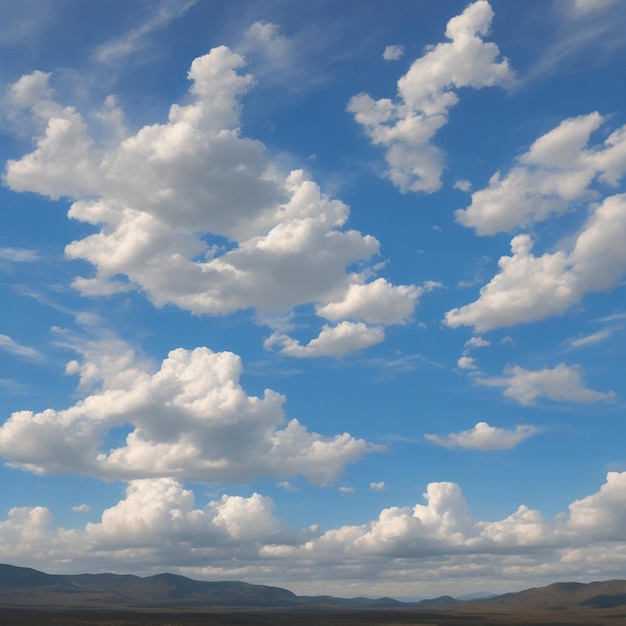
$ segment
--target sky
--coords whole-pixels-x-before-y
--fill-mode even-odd
[[[109,572],[145,575],[166,571],[204,580],[238,580],[286,587],[299,594],[390,596],[402,599],[516,590],[556,582],[626,578],[626,441],[624,369],[626,325],[626,82],[626,11],[619,0],[342,1],[226,0],[5,0],[0,6],[0,388],[0,561],[54,573]]]

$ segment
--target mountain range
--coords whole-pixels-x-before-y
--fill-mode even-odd
[[[111,574],[52,575],[33,569],[0,564],[0,607],[93,608],[198,609],[213,607],[266,608],[330,607],[350,609],[387,608],[459,608],[490,611],[511,609],[517,606],[544,611],[559,611],[577,609],[610,609],[626,605],[626,580],[616,580],[588,583],[556,583],[543,587],[487,598],[462,601],[448,596],[412,603],[401,602],[387,597],[378,599],[358,598],[347,599],[328,596],[299,596],[284,588],[233,581],[211,582],[193,580],[183,576],[165,573],[147,577]]]

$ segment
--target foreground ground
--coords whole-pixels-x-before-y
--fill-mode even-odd
[[[219,609],[189,612],[153,611],[149,612],[98,610],[56,610],[0,608],[0,626],[18,626],[45,625],[68,626],[244,626],[252,625],[270,626],[303,626],[307,625],[340,626],[385,626],[407,624],[426,626],[534,625],[551,626],[615,626],[626,623],[626,610],[592,609],[553,611],[522,610],[511,608],[504,611],[484,613],[466,611],[429,611],[402,609],[343,610],[322,608],[290,610],[262,609]]]

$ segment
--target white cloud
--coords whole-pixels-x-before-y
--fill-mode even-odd
[[[454,184],[454,188],[460,190],[464,192],[468,192],[470,191],[472,187],[471,182],[465,179],[458,179]]]
[[[151,33],[165,27],[173,20],[184,15],[198,0],[160,0],[160,2],[150,4],[151,9],[157,7],[153,14],[145,22],[118,38],[105,42],[97,47],[94,54],[95,60],[106,65],[118,62],[134,53],[145,44],[145,38]]]
[[[387,45],[383,53],[383,59],[390,61],[395,60],[399,60],[405,53],[405,49],[403,45]]]
[[[3,180],[13,191],[31,191],[53,198],[68,197],[73,200],[68,217],[94,225],[99,231],[66,246],[67,258],[88,260],[95,268],[95,276],[77,278],[73,284],[86,295],[108,295],[139,287],[157,307],[172,304],[197,314],[219,315],[253,307],[261,315],[285,313],[302,304],[312,304],[338,322],[341,310],[362,320],[376,319],[383,323],[399,323],[411,315],[417,298],[424,288],[409,286],[395,287],[382,279],[365,285],[365,276],[372,280],[377,270],[365,267],[362,274],[347,273],[348,266],[366,261],[380,251],[376,238],[345,228],[350,209],[343,203],[327,196],[299,170],[283,176],[269,158],[262,143],[242,136],[239,127],[240,100],[254,82],[252,75],[239,73],[245,59],[222,46],[194,60],[188,75],[193,82],[187,105],[172,104],[167,122],[144,126],[137,132],[99,145],[90,135],[87,123],[73,107],[64,107],[51,100],[50,75],[39,72],[23,77],[12,88],[16,106],[31,108],[33,116],[46,126],[32,153],[8,162]],[[383,288],[391,300],[383,305],[356,295],[371,294]],[[273,26],[261,22],[254,31],[274,43]],[[116,122],[115,138],[122,127]]]
[[[582,16],[594,12],[602,11],[614,4],[616,0],[575,0],[573,9],[576,16]]]
[[[465,356],[461,356],[457,362],[457,366],[462,369],[471,370],[477,370],[476,359],[473,357]]]
[[[306,345],[300,344],[297,340],[285,335],[273,334],[265,341],[264,346],[268,349],[276,345],[280,346],[280,353],[291,357],[304,358],[328,356],[341,357],[352,351],[361,350],[384,341],[384,329],[377,326],[371,327],[361,322],[354,322],[344,321],[333,327],[324,324],[318,337],[314,338]]]
[[[448,311],[445,316],[445,323],[452,328],[462,325],[470,325],[480,332],[503,326],[508,326],[540,320],[555,314],[561,314],[589,293],[610,290],[618,284],[626,269],[626,194],[619,194],[605,199],[594,211],[580,231],[571,250],[564,248],[535,257],[531,251],[533,243],[529,235],[518,235],[511,240],[512,257],[503,256],[499,261],[500,273],[481,289],[479,298],[473,303]]]
[[[371,482],[369,486],[371,490],[376,491],[383,491],[385,487],[385,485],[384,481],[380,481],[382,482]]]
[[[465,342],[464,346],[465,350],[469,350],[471,348],[483,347],[487,347],[491,345],[491,342],[479,336],[474,336]]]
[[[587,148],[591,134],[599,128],[606,119],[595,112],[587,115],[566,119],[558,126],[535,141],[528,151],[518,159],[518,164],[503,177],[498,171],[492,177],[487,188],[473,192],[471,205],[464,210],[459,209],[456,213],[457,221],[468,227],[474,228],[479,235],[489,235],[527,225],[533,222],[545,220],[553,214],[563,212],[571,208],[572,203],[595,197],[589,186],[595,180],[615,186],[626,171],[626,126],[620,128],[612,133],[600,147]]]
[[[423,56],[414,61],[408,72],[398,80],[397,101],[386,98],[374,101],[367,93],[358,95],[349,100],[348,111],[353,113],[357,122],[363,126],[372,143],[386,147],[387,175],[395,186],[403,192],[412,191],[434,192],[441,187],[440,177],[444,166],[444,153],[430,142],[437,131],[447,123],[449,110],[457,104],[459,98],[455,90],[464,87],[480,88],[498,85],[506,86],[513,82],[513,74],[506,59],[497,63],[500,51],[495,44],[483,42],[482,36],[487,35],[494,13],[486,0],[479,0],[468,6],[462,14],[453,18],[448,22],[445,34],[450,41],[428,48]]]
[[[582,378],[582,368],[578,366],[570,366],[560,363],[555,368],[532,371],[516,366],[507,369],[503,377],[479,378],[473,378],[476,383],[488,386],[505,388],[504,395],[526,405],[534,404],[538,398],[546,398],[555,401],[590,403],[615,399],[615,393],[611,391],[607,392],[594,391],[586,387]]]
[[[91,507],[89,504],[83,503],[83,504],[70,507],[73,512],[82,513],[87,513],[91,512]]]
[[[519,425],[513,430],[494,427],[485,422],[479,422],[471,429],[443,436],[432,434],[425,434],[425,439],[436,445],[444,447],[485,451],[507,449],[513,448],[540,431],[533,425]]]
[[[51,512],[43,507],[12,508],[5,520],[0,520],[0,559],[4,562],[19,562],[51,571],[108,570],[154,573],[167,569],[202,578],[239,578],[269,584],[288,576],[291,588],[300,593],[312,591],[347,595],[353,584],[366,584],[369,595],[410,595],[417,581],[426,592],[457,589],[467,583],[468,572],[479,588],[518,588],[569,576],[574,578],[594,576],[600,563],[603,572],[622,571],[626,533],[626,473],[610,472],[600,490],[571,503],[567,511],[550,518],[522,504],[508,516],[492,522],[474,518],[458,484],[450,482],[429,483],[421,504],[385,508],[370,522],[331,529],[321,534],[315,523],[304,529],[290,529],[274,515],[274,501],[255,492],[249,497],[222,495],[201,508],[196,505],[194,493],[172,478],[130,481],[123,499],[102,512],[100,521],[75,530],[54,527]]]
[[[350,487],[344,486],[342,486],[338,488],[338,492],[343,495],[350,495],[355,493],[355,489]]]
[[[0,247],[0,261],[5,261],[18,263],[27,262],[36,262],[40,260],[38,252],[34,250],[9,247]]]
[[[271,390],[265,390],[263,397],[248,396],[238,382],[243,367],[238,356],[229,352],[214,353],[206,347],[190,351],[182,349],[172,350],[153,375],[124,353],[112,359],[70,364],[69,373],[80,373],[83,386],[101,383],[94,392],[66,410],[48,409],[39,413],[24,410],[12,414],[0,428],[0,452],[8,463],[38,473],[72,472],[107,479],[128,479],[144,477],[185,477],[205,480],[238,481],[261,475],[283,478],[301,474],[313,483],[330,483],[339,475],[346,464],[358,460],[369,451],[380,449],[346,433],[332,437],[311,433],[294,418],[286,424],[282,406],[285,397]],[[126,438],[123,444],[106,443],[120,438],[120,434]]]
[[[262,50],[272,68],[272,69],[288,67],[293,57],[294,52],[291,43],[285,36],[281,35],[279,26],[273,23],[262,21],[257,21],[248,28],[244,35],[243,41],[240,47],[242,54],[247,55],[257,49]]]
[[[569,348],[577,349],[595,345],[604,341],[610,337],[616,330],[612,328],[606,328],[591,334],[570,339],[567,343]]]
[[[45,358],[42,353],[34,348],[22,345],[16,342],[10,337],[0,333],[0,351],[3,351],[13,355],[19,358],[36,362],[41,362],[45,360]]]
[[[421,287],[404,285],[394,286],[383,278],[379,278],[366,284],[352,283],[344,294],[342,300],[331,302],[317,309],[317,314],[332,321],[344,319],[360,320],[372,324],[402,324],[411,316],[415,308],[417,300],[423,293],[440,286],[440,283],[430,282]]]

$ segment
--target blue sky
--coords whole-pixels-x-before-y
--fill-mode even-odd
[[[551,2],[317,2],[297,6],[283,0],[236,3],[213,1],[3,2],[0,12],[1,141],[0,318],[1,468],[0,561],[56,572],[174,572],[201,579],[236,579],[288,587],[296,592],[412,598],[482,591],[501,592],[563,580],[593,580],[626,576],[626,472],[623,365],[626,322],[626,120],[624,114],[624,9],[618,1],[562,0]]]

